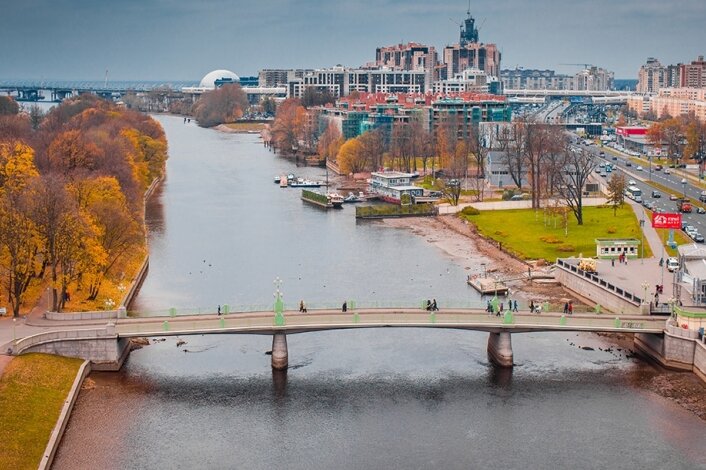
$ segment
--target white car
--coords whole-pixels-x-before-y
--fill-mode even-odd
[[[671,174],[671,172],[669,168],[664,168],[664,171],[663,171],[665,175],[667,175]]]
[[[642,167],[638,165],[636,168],[636,171],[643,171],[643,168]]]
[[[667,268],[669,272],[673,272],[679,268],[679,262],[676,258],[670,257],[667,261]]]
[[[636,185],[636,184],[635,180],[629,180],[628,183],[628,185],[632,186],[635,185]]]

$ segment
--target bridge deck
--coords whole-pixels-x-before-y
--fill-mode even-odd
[[[634,332],[651,333],[663,333],[665,317],[629,316],[616,317],[611,315],[585,314],[563,315],[555,313],[532,314],[528,313],[518,313],[498,317],[481,311],[457,310],[431,313],[418,310],[386,310],[365,310],[344,313],[331,311],[319,311],[305,314],[286,311],[284,324],[276,325],[273,312],[262,312],[247,314],[231,314],[222,316],[202,315],[183,317],[161,317],[118,320],[115,332],[121,337],[232,333],[257,334],[271,334],[277,331],[296,333],[337,329],[392,327],[427,327],[464,329],[484,331],[498,331],[519,332],[564,330],[569,331]]]

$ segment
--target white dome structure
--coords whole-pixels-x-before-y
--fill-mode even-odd
[[[199,84],[199,88],[214,89],[216,88],[216,83],[219,82],[219,85],[225,83],[236,83],[240,81],[239,77],[234,73],[230,71],[226,70],[216,70],[209,73],[203,77]]]

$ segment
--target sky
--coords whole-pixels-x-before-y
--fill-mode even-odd
[[[458,24],[466,17],[467,1],[459,0],[107,0],[1,0],[0,7],[0,79],[38,79],[103,80],[107,69],[110,80],[198,80],[213,69],[228,69],[241,76],[255,75],[262,68],[307,68],[330,67],[338,64],[355,67],[374,60],[376,47],[411,41],[432,45],[439,51],[446,45],[458,42]],[[470,13],[476,18],[481,42],[497,44],[502,52],[502,68],[549,68],[561,73],[576,73],[582,66],[560,64],[587,63],[613,70],[616,78],[636,78],[640,66],[649,57],[656,57],[664,64],[689,62],[706,53],[706,0],[473,0]]]

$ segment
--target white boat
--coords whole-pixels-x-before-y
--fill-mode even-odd
[[[328,193],[327,196],[330,203],[334,208],[341,208],[344,202],[344,197],[337,193]]]
[[[355,194],[351,192],[344,199],[344,203],[354,203],[365,202],[367,199],[364,194],[363,192],[359,192],[358,195]]]
[[[279,184],[281,188],[286,188],[288,185],[288,181],[287,177],[283,175],[284,176],[281,176],[279,180]]]
[[[325,184],[321,181],[316,181],[300,178],[291,181],[289,184],[290,187],[306,187],[315,188],[320,187]]]

